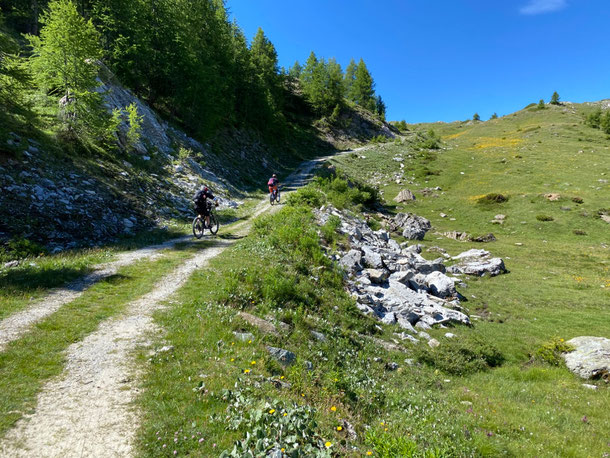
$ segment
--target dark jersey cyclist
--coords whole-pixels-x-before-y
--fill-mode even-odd
[[[210,225],[210,214],[209,207],[211,206],[208,202],[216,199],[212,193],[207,186],[203,186],[195,195],[193,199],[196,209],[198,215],[205,218],[206,227]],[[214,204],[218,207],[218,201]]]

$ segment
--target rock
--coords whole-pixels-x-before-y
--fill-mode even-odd
[[[381,269],[384,267],[383,260],[379,252],[372,247],[365,245],[361,248],[364,254],[364,264],[369,267],[375,269]]]
[[[248,332],[240,332],[234,331],[233,333],[237,339],[243,342],[254,341],[254,337],[255,338],[253,334]]]
[[[348,274],[353,275],[355,274],[363,268],[363,259],[362,252],[356,249],[352,249],[344,256],[340,259],[339,264]]]
[[[293,364],[296,360],[296,354],[287,350],[275,347],[267,346],[267,350],[272,357],[284,366],[289,366]]]
[[[604,214],[600,215],[600,218],[607,223],[610,223],[610,215],[609,215]]]
[[[7,262],[4,264],[4,268],[13,268],[18,266],[19,265],[19,261],[18,260],[14,260],[12,261]]]
[[[461,241],[465,241],[470,239],[470,235],[468,233],[459,231],[451,231],[442,233],[445,237],[455,240]]]
[[[314,330],[311,330],[311,334],[314,339],[320,342],[326,342],[327,340],[326,336],[322,333]]]
[[[425,282],[428,287],[429,291],[434,295],[438,297],[445,298],[451,296],[457,296],[457,292],[455,286],[454,280],[453,280],[440,272],[436,271],[427,275]]]
[[[409,190],[408,189],[404,189],[399,192],[399,194],[393,200],[399,203],[400,203],[408,201],[415,201],[416,199],[415,195]]]
[[[478,242],[483,243],[493,242],[497,240],[493,233],[488,233],[488,234],[477,237],[472,238],[470,239],[474,242]]]
[[[430,221],[411,213],[398,213],[394,219],[394,223],[400,228],[402,229],[402,235],[406,238],[412,240],[423,240],[426,233],[431,229],[431,225]]]
[[[456,335],[452,333],[448,332],[443,335],[447,338],[451,339],[456,337]]]
[[[595,385],[587,384],[582,384],[583,387],[591,390],[596,390],[599,388]]]
[[[383,324],[391,325],[395,324],[397,321],[396,314],[393,312],[389,312],[384,315],[381,320]]]
[[[487,257],[491,254],[488,251],[480,249],[473,249],[463,252],[451,258],[454,260],[460,260],[481,259]]]
[[[566,353],[563,356],[569,370],[584,379],[595,379],[602,378],[609,382],[610,378],[610,339],[600,337],[582,336],[571,339],[565,343],[574,347],[574,351]]]
[[[504,221],[506,218],[506,216],[502,214],[499,214],[495,215],[494,219],[498,221]]]
[[[363,271],[363,275],[367,275],[372,282],[375,283],[379,284],[385,282],[389,277],[389,273],[387,270],[377,269],[367,269]]]
[[[270,334],[279,337],[280,335],[277,331],[275,326],[270,322],[258,317],[245,312],[239,312],[238,316],[250,324],[258,328],[262,332],[266,334]]]
[[[434,339],[430,339],[427,343],[430,348],[437,348],[439,345],[440,347],[440,342],[438,340]]]
[[[123,218],[123,226],[128,229],[129,229],[133,228],[134,224],[132,220],[130,219],[125,218],[124,220]]]
[[[304,363],[305,369],[309,371],[313,371],[314,367],[313,363],[310,361],[305,361]]]
[[[453,274],[460,273],[469,275],[480,276],[487,274],[491,276],[496,276],[507,272],[507,270],[502,259],[498,258],[493,258],[487,260],[468,262],[450,267],[448,270]]]
[[[385,370],[390,371],[396,371],[399,367],[399,365],[397,363],[393,362],[387,362],[385,366]]]
[[[556,193],[549,193],[544,195],[545,198],[550,201],[557,201],[561,198],[560,194]]]
[[[442,218],[446,218],[448,215],[444,213],[440,213],[439,216]]]

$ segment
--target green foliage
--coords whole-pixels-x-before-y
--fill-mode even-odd
[[[30,60],[34,77],[40,86],[55,95],[61,97],[59,115],[65,130],[69,133],[79,136],[85,133],[90,133],[97,137],[103,136],[106,132],[107,114],[103,108],[100,94],[94,92],[98,70],[97,60],[102,56],[100,37],[91,20],[87,21],[79,14],[74,3],[69,0],[54,0],[48,4],[49,10],[43,14],[40,21],[43,25],[39,37],[31,35],[27,37],[33,52]]]
[[[414,145],[418,148],[423,149],[439,149],[441,144],[441,139],[434,129],[430,128],[424,133],[418,131]]]
[[[489,193],[477,199],[477,203],[483,205],[489,205],[505,203],[509,200],[509,196],[504,195],[499,193]]]
[[[552,216],[543,214],[539,214],[535,216],[537,220],[543,222],[547,222],[554,221],[554,219]]]
[[[382,120],[385,120],[386,110],[387,108],[385,103],[381,97],[382,96],[377,96],[375,103],[376,103],[376,109],[375,107],[376,112]]]
[[[339,104],[337,104],[333,110],[333,111],[330,117],[329,118],[329,122],[332,124],[337,124],[340,118],[341,110],[341,108]]]
[[[23,60],[18,57],[19,46],[10,36],[0,29],[0,107],[4,107],[14,113],[29,113],[27,104],[24,99],[24,92],[28,88],[30,81],[30,74]]]
[[[128,126],[127,137],[128,145],[131,147],[140,141],[140,132],[143,118],[138,112],[136,103],[133,103],[126,107],[128,122],[129,128]]]
[[[533,358],[536,360],[555,366],[563,364],[562,354],[575,350],[572,346],[566,343],[563,338],[553,337],[552,339],[542,345],[534,351]]]
[[[550,102],[550,104],[557,105],[561,104],[560,103],[560,98],[559,94],[555,91],[556,92],[553,92]]]
[[[31,257],[36,257],[47,253],[47,249],[37,243],[25,238],[17,237],[8,241],[5,246],[0,246],[0,262],[4,262]]]
[[[593,128],[600,128],[602,113],[601,107],[597,107],[594,111],[588,114],[585,119],[585,124]]]
[[[540,100],[537,106],[538,109],[545,109],[546,107],[545,103],[543,99],[540,99]]]
[[[289,70],[288,74],[291,78],[298,79],[300,78],[302,70],[302,67],[298,60],[297,60]]]
[[[228,403],[226,422],[229,430],[238,430],[246,435],[243,439],[236,441],[232,450],[224,450],[219,457],[230,457],[239,458],[247,456],[267,456],[274,452],[279,452],[282,456],[299,457],[315,456],[320,457],[332,457],[329,447],[325,446],[326,441],[321,437],[318,425],[315,419],[316,411],[308,406],[301,406],[294,403],[289,404],[281,402],[262,402],[256,399],[247,389],[241,390],[225,390],[221,392],[222,400]]]
[[[479,114],[477,113],[476,112],[473,116],[473,121],[480,121],[481,119]]]
[[[344,95],[343,75],[341,67],[334,58],[328,60],[320,59],[312,52],[309,57],[303,70],[302,70],[300,79],[304,94],[314,110],[319,115],[327,115],[335,111],[337,107],[342,103]]]
[[[494,112],[491,116],[490,118],[491,120],[498,119],[498,117],[497,113]]]
[[[419,361],[449,374],[462,375],[482,371],[494,367],[500,366],[504,362],[504,357],[494,345],[475,335],[470,334],[466,334],[457,339],[445,339],[438,348],[431,348],[427,346],[418,346],[415,351],[416,356]]]
[[[340,218],[334,215],[331,215],[328,220],[325,224],[321,226],[321,230],[322,236],[326,242],[330,244],[336,240],[337,233],[337,229],[341,226],[341,222]]]
[[[371,75],[363,59],[360,59],[355,71],[355,74],[349,95],[351,100],[370,111],[375,112],[376,105],[376,101],[374,96],[375,92],[375,84]]]
[[[600,127],[602,131],[606,134],[610,135],[610,110],[606,110],[600,119]]]
[[[374,456],[381,458],[392,458],[396,457],[411,458],[419,456],[417,443],[403,436],[399,437],[376,429],[369,429],[366,433],[365,443],[374,450]]]

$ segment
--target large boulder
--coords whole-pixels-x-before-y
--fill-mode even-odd
[[[394,220],[396,226],[402,229],[402,235],[406,238],[412,240],[423,240],[425,235],[431,228],[431,224],[429,220],[411,213],[398,213]]]
[[[362,250],[364,254],[364,262],[366,266],[375,269],[382,269],[384,266],[382,257],[378,250],[368,245],[362,246]]]
[[[269,346],[266,347],[270,355],[282,365],[285,366],[289,366],[293,364],[296,360],[296,354],[287,350],[280,348]]]
[[[507,272],[507,270],[502,259],[498,258],[493,258],[491,259],[484,259],[480,261],[464,262],[466,263],[459,264],[452,266],[447,270],[452,273],[458,273],[476,276],[483,276],[487,274],[490,276],[496,276]]]
[[[581,336],[572,339],[566,342],[573,347],[574,351],[563,354],[567,366],[573,373],[585,379],[590,379],[603,378],[610,381],[610,339],[601,337]]]
[[[358,271],[362,269],[362,254],[359,250],[351,249],[338,263],[350,274],[354,274]]]
[[[454,280],[445,275],[441,272],[435,271],[426,276],[426,284],[430,293],[436,296],[444,298],[451,296],[457,296],[457,293]]]

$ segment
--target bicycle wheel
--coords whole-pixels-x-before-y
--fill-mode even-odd
[[[269,194],[270,204],[273,205],[274,205],[274,196],[273,192]]]
[[[198,215],[193,221],[192,226],[194,238],[200,239],[203,236],[205,225],[203,220]]]
[[[276,194],[276,201],[279,205],[281,197],[281,196],[279,188]]]
[[[218,234],[219,227],[219,222],[215,214],[211,212],[210,217],[210,228],[209,226],[210,232],[214,235]]]

